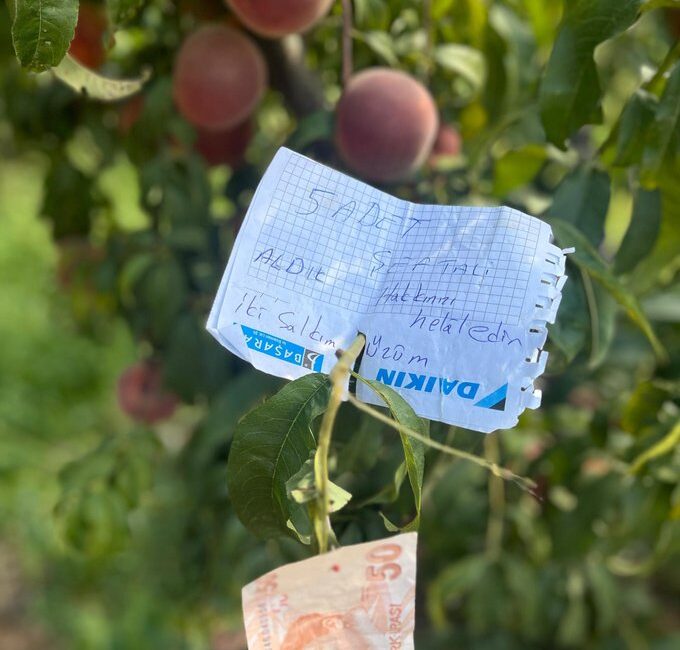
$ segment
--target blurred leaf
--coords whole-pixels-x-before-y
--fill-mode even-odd
[[[586,564],[586,576],[593,598],[597,612],[596,621],[599,632],[605,633],[611,630],[617,623],[620,610],[620,591],[617,582],[601,560],[590,558]]]
[[[109,15],[111,23],[115,26],[122,25],[132,20],[137,14],[144,4],[144,0],[106,0]]]
[[[355,23],[360,29],[373,28],[371,29],[386,28],[389,24],[390,11],[386,0],[354,0],[354,17]]]
[[[550,341],[555,344],[563,354],[566,362],[570,363],[585,346],[589,329],[588,311],[583,280],[581,273],[571,274],[562,291],[562,300],[555,324],[548,325]]]
[[[131,96],[140,91],[150,76],[150,71],[145,72],[139,77],[135,79],[119,80],[107,78],[84,66],[70,55],[66,55],[60,63],[52,70],[55,76],[75,91],[84,95],[91,99],[109,102],[120,100]]]
[[[89,233],[91,213],[96,204],[92,195],[90,179],[66,160],[59,157],[51,168],[45,181],[45,191],[42,209],[44,216],[51,221],[54,239],[59,239],[72,235],[85,235]]]
[[[289,137],[287,141],[286,146],[296,151],[303,151],[312,144],[321,140],[331,140],[333,135],[334,115],[331,111],[321,110],[303,118],[299,121],[296,129]]]
[[[650,253],[656,242],[659,233],[661,221],[661,194],[657,191],[647,191],[640,188],[635,196],[633,211],[630,224],[615,258],[614,270],[617,274],[628,272],[634,269],[637,264]]]
[[[680,447],[680,422],[678,422],[665,436],[651,447],[633,460],[630,472],[637,473],[648,463],[653,460],[676,450]]]
[[[502,567],[509,590],[516,606],[515,610],[519,618],[523,634],[528,638],[536,638],[540,627],[540,621],[542,614],[542,604],[537,571],[526,559],[518,555],[505,554],[502,559]]]
[[[434,625],[441,628],[447,624],[446,609],[448,604],[462,597],[475,585],[485,572],[489,561],[484,554],[470,555],[444,568],[438,575],[429,588],[427,596],[427,606],[429,615]]]
[[[615,332],[616,319],[618,311],[617,304],[611,294],[599,285],[593,285],[589,276],[585,272],[583,279],[587,297],[590,316],[591,341],[589,367],[596,368],[603,362],[612,344]]]
[[[648,427],[659,423],[658,414],[664,402],[669,399],[669,392],[652,381],[643,381],[637,385],[633,393],[624,406],[621,419],[621,425],[624,430],[634,435],[638,435]]]
[[[361,40],[377,55],[392,67],[398,67],[399,62],[395,53],[395,48],[394,43],[390,35],[382,31],[369,31],[357,33],[357,37]]]
[[[228,485],[231,499],[236,513],[246,527],[259,537],[272,537],[292,533],[287,523],[292,517],[292,504],[287,498],[286,483],[305,463],[316,446],[316,440],[311,428],[312,422],[326,410],[330,391],[330,382],[325,374],[309,374],[288,384],[272,397],[246,415],[237,425],[228,461]]]
[[[520,148],[509,151],[496,160],[494,167],[494,178],[493,193],[499,196],[504,196],[513,190],[526,184],[533,180],[542,167],[547,158],[547,153],[544,146],[534,144],[530,144]]]
[[[546,212],[546,216],[555,217],[576,227],[595,247],[600,244],[604,236],[604,226],[610,199],[610,180],[608,174],[602,171],[585,167],[580,167],[565,178],[559,186],[554,196],[553,202]]]
[[[185,306],[188,288],[186,280],[181,266],[174,258],[163,258],[157,260],[140,279],[135,288],[135,295],[137,303],[137,310],[134,315],[139,321],[142,328],[150,333],[155,342],[166,342],[179,314]]]
[[[657,103],[657,97],[639,88],[624,107],[619,121],[616,145],[616,157],[613,165],[620,166],[626,166],[638,163],[641,161],[644,148],[650,127],[654,122]]]
[[[450,11],[456,0],[431,0],[431,12],[432,18],[436,20],[440,19],[446,15]]]
[[[419,441],[400,433],[404,454],[407,472],[414,497],[416,512],[415,518],[406,525],[400,528],[391,523],[383,516],[387,529],[393,531],[400,530],[404,531],[417,530],[419,524],[422,496],[422,488],[424,469],[424,462],[425,446]],[[357,378],[370,387],[385,403],[394,419],[399,423],[425,436],[428,436],[428,427],[425,421],[418,417],[411,406],[394,390],[378,381],[366,379],[357,375]]]
[[[230,357],[222,352],[220,346],[205,330],[202,315],[200,321],[193,312],[181,313],[173,324],[165,355],[164,373],[168,386],[185,401],[190,402],[202,396],[212,397],[226,382],[229,378]]]
[[[141,201],[140,180],[137,168],[123,155],[119,154],[106,168],[101,171],[97,180],[97,187],[109,202],[111,217],[116,227],[127,232],[146,230],[150,224],[150,216],[141,208]]]
[[[64,57],[74,36],[78,13],[78,0],[10,0],[13,9],[12,38],[16,54],[22,66],[35,71],[41,71],[57,65]]]
[[[602,117],[600,105],[601,91],[598,75],[593,56],[596,46],[628,28],[636,19],[641,0],[574,0],[566,4],[564,16],[540,88],[541,117],[549,141],[563,149],[566,138],[584,124],[599,123]]]
[[[635,273],[630,275],[630,283],[640,292],[649,290],[653,285],[669,283],[677,270],[680,259],[680,185],[675,174],[664,172],[659,179],[659,189],[661,193],[661,222],[659,232],[653,249],[646,257],[639,262],[635,269]]]
[[[583,235],[573,225],[562,220],[554,218],[550,221],[558,241],[563,248],[574,247],[576,251],[570,257],[573,262],[586,271],[602,284],[624,308],[631,319],[642,331],[647,337],[658,356],[663,358],[666,354],[664,348],[640,307],[636,298],[614,275],[606,263]]]
[[[465,79],[470,85],[475,93],[483,87],[486,76],[486,67],[484,58],[481,52],[469,46],[457,44],[444,44],[435,48],[434,53],[434,57],[435,61],[445,68],[456,73]]]
[[[677,162],[680,149],[680,63],[675,65],[671,72],[656,110],[655,118],[649,129],[649,133],[643,155],[641,177],[644,184],[649,187],[656,187],[659,173],[666,162],[670,162],[672,169],[673,163]]]
[[[578,570],[572,570],[568,576],[567,583],[568,604],[567,609],[560,622],[557,634],[557,639],[561,645],[569,646],[582,647],[587,634],[588,622],[588,612],[585,600],[585,587],[583,577]]]

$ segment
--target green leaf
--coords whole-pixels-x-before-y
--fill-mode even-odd
[[[610,199],[610,182],[609,177],[605,172],[587,167],[580,167],[565,178],[558,188],[552,204],[546,212],[546,216],[555,217],[576,227],[583,233],[594,246],[599,246],[604,236],[604,226]]]
[[[483,54],[478,50],[467,45],[453,44],[445,44],[435,48],[434,53],[434,60],[443,67],[456,73],[465,79],[470,85],[475,93],[483,87],[486,76],[486,67]]]
[[[326,375],[316,373],[307,375],[288,384],[272,397],[246,415],[237,425],[228,461],[228,487],[235,512],[247,528],[261,538],[293,533],[287,524],[293,517],[294,504],[289,501],[286,488],[287,481],[299,471],[316,447],[316,440],[311,428],[313,421],[326,410],[330,392],[330,381]]]
[[[302,151],[314,143],[323,140],[331,140],[333,135],[334,115],[331,111],[321,110],[308,115],[299,121],[296,130],[289,136],[286,146],[296,151]]]
[[[633,211],[630,224],[615,258],[614,269],[616,273],[624,273],[633,270],[638,263],[648,255],[655,245],[659,233],[661,222],[661,194],[657,191],[648,191],[640,189],[635,196]]]
[[[646,381],[639,383],[624,407],[621,419],[621,427],[626,431],[634,435],[638,435],[647,428],[659,423],[658,413],[664,403],[668,400],[670,396],[667,390],[651,381]]]
[[[145,0],[107,0],[107,8],[111,23],[115,26],[122,25],[132,20],[137,14],[143,5]]]
[[[390,14],[389,8],[385,0],[354,0],[354,21],[356,26],[362,29],[370,28],[375,29],[387,28],[389,26]]]
[[[586,123],[600,123],[602,116],[600,104],[601,90],[597,71],[593,56],[596,46],[628,28],[636,18],[642,0],[574,0],[566,4],[565,13],[540,88],[539,99],[543,124],[549,141],[562,148],[567,137]]]
[[[649,133],[643,155],[641,175],[642,182],[648,187],[656,187],[659,175],[664,164],[670,163],[671,169],[677,163],[680,146],[680,64],[676,64],[670,75],[656,111],[655,118],[649,129]]]
[[[416,511],[414,519],[405,526],[400,528],[391,523],[383,516],[388,530],[394,531],[399,530],[406,531],[417,530],[419,523],[422,498],[422,488],[424,469],[424,462],[425,446],[420,442],[400,432],[409,482],[414,496]],[[418,417],[412,407],[394,390],[380,382],[355,375],[361,381],[371,388],[385,403],[394,419],[404,426],[424,436],[428,436],[428,427],[424,420]]]
[[[619,120],[616,144],[616,157],[614,161],[614,166],[627,166],[641,162],[645,144],[651,124],[654,122],[657,103],[657,97],[639,88],[626,105]]]
[[[427,600],[428,613],[434,625],[440,628],[445,626],[447,621],[446,608],[448,603],[460,598],[469,591],[483,575],[488,566],[489,561],[486,555],[481,554],[468,556],[444,568],[432,583],[428,591]]]
[[[562,353],[567,363],[571,362],[581,350],[585,347],[589,328],[587,303],[581,274],[571,274],[562,291],[562,300],[556,322],[548,327],[550,340]]]
[[[655,459],[672,452],[680,446],[680,422],[678,422],[665,436],[651,447],[638,456],[632,463],[631,472],[636,473],[640,471],[646,464]]]
[[[494,170],[493,193],[499,196],[504,196],[513,190],[532,181],[542,167],[547,158],[547,152],[543,145],[530,144],[518,149],[509,151],[495,161]]]
[[[630,281],[637,291],[643,292],[660,283],[665,284],[670,282],[680,265],[680,185],[677,181],[677,176],[669,173],[664,172],[659,180],[659,189],[661,193],[661,221],[659,233],[653,251],[636,266],[635,271],[630,277]]]
[[[136,79],[118,80],[105,77],[85,67],[68,54],[53,70],[55,76],[75,91],[93,99],[106,102],[115,101],[129,97],[140,91],[143,86],[150,77],[150,72],[146,72]]]
[[[586,576],[593,599],[597,613],[596,621],[598,628],[601,632],[606,632],[612,629],[617,623],[620,607],[619,587],[616,580],[603,562],[590,558],[586,564]]]
[[[612,272],[607,264],[582,233],[576,229],[573,225],[562,220],[553,218],[550,222],[553,228],[556,238],[562,247],[575,247],[575,251],[570,257],[573,262],[601,283],[624,308],[631,319],[645,334],[659,357],[665,357],[665,350],[640,307],[637,300]]]
[[[612,295],[599,285],[594,285],[587,273],[583,272],[583,278],[589,310],[591,337],[589,367],[594,369],[603,362],[614,338],[618,306]]]
[[[12,40],[16,54],[22,66],[35,71],[42,71],[57,65],[64,57],[74,36],[78,13],[79,0],[9,0],[13,6]]]
[[[367,32],[361,32],[357,34],[357,38],[365,43],[372,51],[389,65],[393,67],[398,67],[399,63],[397,56],[396,56],[394,43],[390,35],[382,31],[369,31]]]
[[[318,493],[315,483],[314,470],[314,456],[312,452],[312,455],[302,466],[299,471],[292,476],[286,483],[286,490],[289,498],[297,503],[302,504],[308,503],[317,499]],[[338,511],[344,507],[352,498],[352,494],[331,481],[329,481],[330,512],[333,513]]]

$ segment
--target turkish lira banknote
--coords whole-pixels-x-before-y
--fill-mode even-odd
[[[245,625],[249,650],[412,650],[415,614],[416,555],[417,533],[408,533],[377,541],[344,547],[326,554],[284,566],[265,575],[244,587],[242,595]]]

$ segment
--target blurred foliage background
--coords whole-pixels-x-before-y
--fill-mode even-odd
[[[173,107],[171,74],[181,41],[204,21],[238,23],[218,1],[109,2],[127,10],[121,22],[96,35],[103,58],[88,61],[110,79],[152,75],[135,98],[103,103],[77,94],[48,72],[33,74],[18,63],[12,42],[12,16],[0,7],[0,643],[1,649],[241,649],[240,587],[267,570],[311,552],[291,539],[256,540],[232,513],[224,472],[235,423],[281,383],[255,372],[220,348],[204,331],[204,322],[241,219],[263,170],[281,144],[345,170],[333,142],[333,108],[341,94],[341,2],[308,33],[275,41],[255,37],[270,69],[270,85],[259,105],[244,160],[211,166],[196,145],[196,131]],[[539,483],[535,495],[501,482],[474,466],[428,453],[423,494],[416,648],[597,648],[668,649],[680,646],[679,473],[680,409],[680,189],[680,76],[677,2],[576,0],[354,0],[354,70],[379,65],[405,70],[428,85],[443,121],[459,134],[463,148],[430,161],[410,180],[386,186],[387,191],[420,202],[511,205],[551,221],[561,246],[575,245],[559,320],[551,329],[543,406],[523,416],[517,428],[491,436],[432,424],[434,438],[501,462]],[[334,520],[342,544],[385,536],[379,510],[406,516],[411,502],[394,481],[401,448],[393,434],[353,413],[343,413],[334,448],[335,475],[355,498]],[[119,408],[117,384],[124,370],[151,359],[180,405],[169,418],[130,417]]]

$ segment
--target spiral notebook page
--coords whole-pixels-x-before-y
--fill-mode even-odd
[[[310,372],[328,372],[336,360],[335,351],[346,347],[360,331],[368,338],[359,373],[393,387],[421,416],[486,432],[513,426],[522,410],[540,404],[540,393],[533,388],[534,379],[544,371],[547,354],[541,351],[547,336],[546,323],[554,322],[564,281],[565,252],[551,244],[551,229],[546,223],[513,209],[422,205],[403,201],[282,147],[260,183],[234,247],[208,321],[208,329],[228,349],[267,373],[293,379]],[[371,390],[359,384],[357,395],[363,401],[379,404]]]

